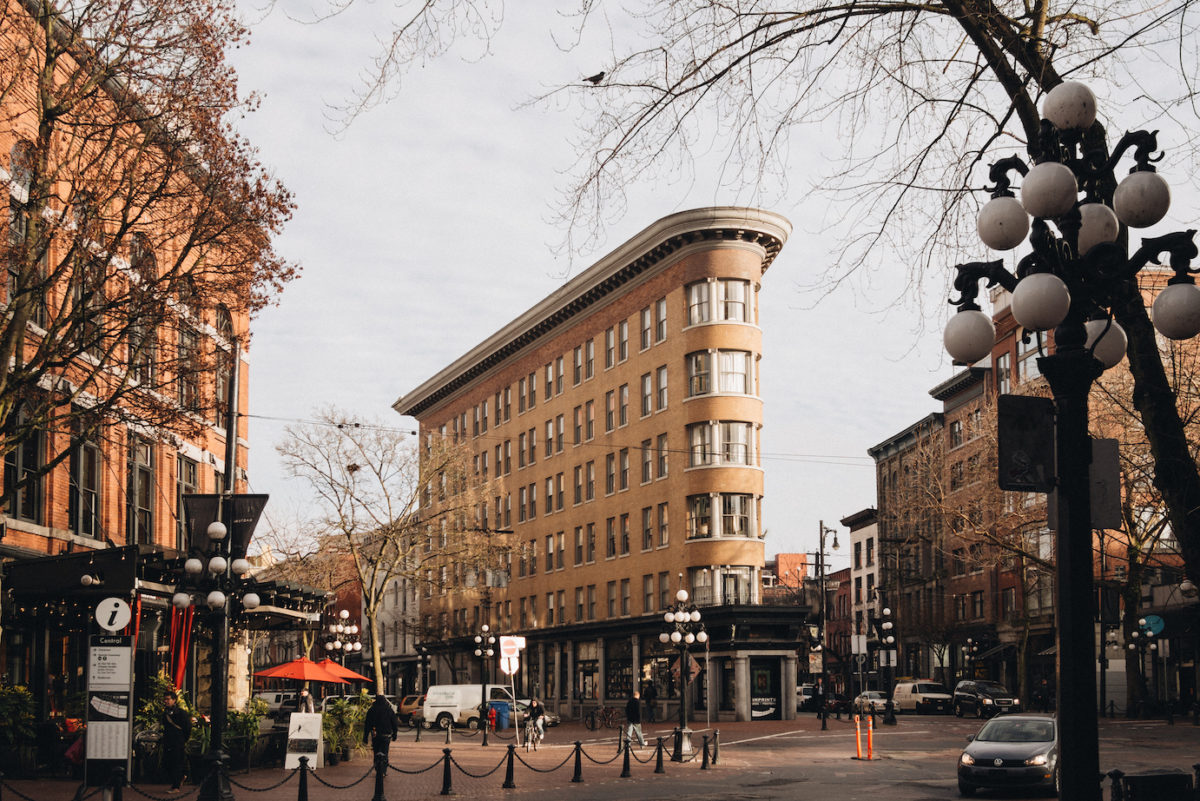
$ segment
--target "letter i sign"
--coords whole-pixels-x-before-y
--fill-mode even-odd
[[[98,624],[104,629],[111,632],[116,632],[125,628],[131,620],[131,610],[129,604],[121,598],[111,597],[105,599],[98,604],[95,614],[95,618]]]

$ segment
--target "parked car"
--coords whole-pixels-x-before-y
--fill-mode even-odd
[[[374,700],[375,695],[372,693],[360,694],[332,695],[324,697],[317,706],[318,711],[324,713],[332,702],[336,700],[361,700],[369,706]],[[394,711],[398,711],[398,699],[392,695],[384,695]]]
[[[894,687],[892,698],[895,712],[912,712],[918,714],[949,713],[952,708],[952,696],[942,684],[929,679],[901,682]]]
[[[561,716],[547,708],[543,705],[545,721],[547,727],[558,726],[561,722]],[[516,701],[518,720],[523,721],[528,706],[530,702],[530,698],[521,698]]]
[[[953,693],[953,710],[955,715],[959,717],[969,714],[982,718],[1009,712],[1017,712],[1021,710],[1020,700],[999,683],[987,680],[964,680],[957,684]]]
[[[800,711],[817,711],[816,686],[813,684],[802,684],[797,687],[797,706]]]
[[[297,695],[296,691],[263,691],[256,694],[254,698],[264,701],[267,705],[268,713],[273,713],[277,711],[285,701],[295,699]]]
[[[826,696],[825,703],[825,708],[827,712],[832,714],[845,713],[849,713],[851,709],[851,702],[844,694],[834,693]]]
[[[861,714],[868,712],[883,713],[886,709],[887,698],[886,694],[880,691],[866,691],[859,694],[854,700],[854,709]]]
[[[960,754],[957,769],[959,793],[964,796],[972,795],[977,789],[1042,788],[1058,793],[1059,785],[1057,724],[1053,716],[1045,715],[1014,714],[994,718],[986,723],[976,735],[968,738],[968,744]]]
[[[401,722],[407,725],[412,725],[419,722],[422,718],[421,712],[425,699],[425,694],[411,694],[403,697],[397,709],[397,713]]]

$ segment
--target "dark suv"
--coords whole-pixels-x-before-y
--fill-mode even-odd
[[[952,703],[954,714],[960,718],[969,713],[980,718],[991,717],[996,714],[1021,711],[1020,700],[997,682],[985,680],[966,680],[958,683],[954,690]]]

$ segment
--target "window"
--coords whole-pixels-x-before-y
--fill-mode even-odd
[[[665,298],[657,300],[655,308],[655,342],[661,342],[666,339],[667,329],[667,303]]]
[[[538,569],[537,546],[536,540],[529,540],[527,547],[529,558],[528,572],[531,577],[536,574]]]
[[[527,391],[526,388],[526,378],[521,378],[518,382],[518,414],[524,413],[526,406]]]
[[[628,320],[623,320],[618,325],[618,361],[622,362],[628,359]]]
[[[661,479],[666,477],[668,472],[668,457],[667,434],[660,434],[657,438],[656,446],[658,466],[657,469],[657,477]]]
[[[531,409],[536,406],[536,372],[534,372],[529,374],[527,385],[528,387],[527,408]]]
[[[595,558],[596,543],[595,534],[595,527],[594,523],[588,523],[586,527],[586,561],[589,563],[594,562]]]
[[[646,551],[652,549],[654,545],[654,536],[653,507],[644,507],[642,510],[642,550]]]
[[[547,400],[554,396],[554,368],[553,363],[547,363],[544,368],[544,396]]]
[[[640,315],[640,350],[646,350],[651,346],[653,325],[652,311],[650,307],[646,307],[641,310]]]
[[[554,444],[557,454],[563,451],[565,443],[565,416],[561,414],[555,418]]]
[[[749,353],[741,351],[719,351],[720,392],[727,393],[751,394]]]
[[[642,375],[641,380],[641,417],[649,416],[653,410],[654,391],[652,374],[648,373]]]
[[[610,432],[614,430],[616,426],[616,394],[614,390],[609,390],[605,396],[605,412],[606,416],[605,423],[605,431]]]
[[[587,586],[587,601],[588,605],[587,612],[587,620],[595,620],[596,606],[597,601],[596,596],[596,585],[592,584]]]
[[[617,581],[609,581],[606,586],[607,592],[607,616],[610,618],[616,617],[617,609]]]
[[[555,491],[554,495],[556,511],[562,511],[564,507],[564,472],[558,472],[555,477]],[[546,503],[549,504],[549,498]]]
[[[595,421],[594,402],[590,400],[585,403],[585,440],[589,441],[594,438]]]
[[[688,538],[706,538],[710,537],[711,513],[711,498],[706,495],[699,495],[688,498]]]
[[[657,378],[657,410],[660,411],[666,409],[668,401],[668,375],[666,366],[664,365],[657,368],[656,374]]]
[[[545,572],[549,573],[553,572],[554,566],[555,543],[555,539],[554,535],[546,535],[545,540]]]
[[[668,503],[660,503],[657,508],[658,526],[658,547],[666,547],[669,543],[668,516]]]
[[[688,377],[688,397],[710,393],[710,372],[711,360],[709,352],[703,351],[688,355],[687,359]]]
[[[565,566],[565,532],[559,531],[556,535],[556,569],[562,570]]]
[[[573,352],[573,384],[578,385],[583,381],[583,346],[576,346]]]
[[[950,448],[956,448],[964,444],[963,422],[960,420],[955,420],[950,423],[949,429],[950,441]]]
[[[524,468],[526,463],[527,443],[527,433],[520,433],[518,437],[518,468]]]
[[[722,536],[748,537],[752,535],[750,523],[753,499],[751,495],[725,493],[721,494],[722,513],[722,525],[721,532]]]
[[[615,492],[616,484],[616,458],[614,453],[610,453],[606,455],[606,494],[611,494]]]
[[[586,482],[585,487],[585,499],[590,502],[595,498],[595,466],[594,461],[588,461],[585,465]]]
[[[512,470],[511,463],[512,465],[512,444],[511,440],[506,440],[503,444],[503,456],[504,472],[507,476]]]
[[[531,483],[529,486],[529,500],[528,519],[532,520],[536,517],[537,503],[537,487],[536,483]]]
[[[583,465],[578,465],[574,467],[574,486],[573,503],[577,505],[583,502]]]
[[[573,410],[573,444],[577,446],[581,444],[583,440],[583,406],[576,406]]]
[[[489,407],[489,402],[486,398],[481,405],[481,433],[485,433],[488,429]]]
[[[606,369],[614,366],[616,362],[616,333],[615,328],[610,328],[605,331],[605,365]]]
[[[712,464],[715,460],[715,454],[712,443],[712,426],[708,422],[688,426],[689,444],[689,467],[702,466]]]
[[[481,415],[479,406],[477,405],[472,408],[472,436],[477,437],[480,432]]]
[[[554,510],[554,500],[555,496],[554,491],[554,477],[549,475],[546,479],[546,503],[545,514],[551,514]]]
[[[866,539],[866,566],[869,567],[873,566],[875,562],[874,555],[874,537]]]
[[[629,390],[628,384],[624,384],[619,387],[619,397],[618,402],[619,416],[619,426],[624,426],[628,424]]]
[[[187,325],[180,325],[178,332],[178,354],[180,366],[177,375],[176,383],[179,403],[182,408],[191,411],[199,411],[201,402],[199,380],[199,374],[196,367],[199,356],[199,340],[196,331]]]
[[[547,420],[545,424],[545,437],[544,441],[545,457],[550,457],[554,454],[555,440],[554,420]]]
[[[198,462],[181,455],[177,455],[176,518],[177,522],[176,541],[176,547],[181,550],[186,550],[188,543],[188,534],[185,527],[185,520],[183,502],[183,495],[197,493],[199,489],[198,472]]]
[[[528,501],[528,492],[526,487],[520,487],[518,490],[518,522],[524,522],[526,519],[526,512]]]
[[[647,439],[642,441],[641,446],[641,483],[649,483],[653,477],[653,453],[651,440]]]
[[[43,432],[25,429],[14,449],[5,455],[5,494],[12,499],[10,514],[17,518],[40,524],[42,520],[42,504],[43,478],[40,474],[43,461]],[[19,419],[12,428],[19,429],[24,427],[24,415],[19,415]]]
[[[504,417],[505,423],[511,419],[511,406],[512,390],[511,386],[506,386],[503,391],[503,401]]]
[[[590,379],[594,377],[595,355],[595,347],[594,340],[590,339],[585,343],[584,350],[585,359],[584,364],[584,369],[585,379]]]
[[[630,466],[629,457],[629,450],[623,447],[619,452],[619,489],[623,491],[629,488],[629,470]]]
[[[71,493],[66,502],[71,515],[71,529],[81,537],[100,537],[100,446],[90,439],[77,442],[71,452]]]
[[[620,611],[622,616],[628,616],[630,612],[631,599],[630,594],[631,593],[630,580],[627,578],[621,580],[620,589],[621,606]]]
[[[628,513],[620,515],[620,555],[628,555],[631,549],[630,534],[630,518]]]
[[[643,614],[648,614],[654,610],[654,578],[653,574],[645,574],[643,577]]]
[[[127,524],[127,543],[132,544],[153,544],[154,454],[153,445],[150,441],[131,434],[129,448],[129,466],[127,496],[128,503]]]
[[[996,356],[995,367],[995,377],[997,392],[1001,394],[1007,394],[1011,388],[1011,356],[1008,352]]]
[[[576,526],[574,530],[575,543],[574,556],[574,562],[575,566],[579,566],[583,564],[584,558],[584,551],[583,526]]]
[[[533,465],[536,461],[536,429],[531,428],[528,432],[528,464]]]
[[[584,620],[584,591],[583,587],[575,587],[575,603],[576,607],[575,618],[576,622]]]
[[[670,600],[671,596],[669,584],[669,572],[660,572],[658,575],[659,601],[659,608],[664,609],[668,608],[671,602]]]
[[[724,464],[751,464],[750,451],[751,424],[738,422],[721,422],[719,426],[721,459]]]
[[[980,590],[971,593],[971,617],[977,619],[984,617],[984,592]]]
[[[703,281],[687,286],[688,318],[688,324],[693,325],[708,322],[710,318],[709,285],[707,281]]]
[[[616,519],[612,517],[606,518],[606,535],[605,552],[606,558],[614,558],[616,555]]]
[[[722,279],[717,282],[718,296],[718,314],[721,320],[739,322],[746,322],[750,320],[748,303],[749,291],[749,285],[747,281],[732,279]]]
[[[554,592],[550,592],[546,594],[546,609],[547,617],[546,622],[548,626],[553,626],[555,623]]]

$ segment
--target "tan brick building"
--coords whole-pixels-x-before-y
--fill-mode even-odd
[[[797,613],[761,605],[763,473],[761,464],[762,346],[758,298],[762,276],[787,238],[791,225],[777,214],[745,208],[708,208],[674,214],[648,227],[394,404],[395,411],[418,418],[422,431],[471,441],[478,475],[495,480],[495,495],[477,517],[486,529],[509,531],[517,544],[505,586],[437,595],[421,601],[426,631],[436,632],[442,667],[438,677],[479,670],[468,640],[485,620],[498,632],[523,634],[529,641],[517,685],[564,711],[625,698],[631,686],[652,681],[668,703],[677,696],[677,680],[670,671],[674,650],[659,643],[663,612],[683,587],[701,608],[711,639],[694,701],[699,717],[793,714]]]

